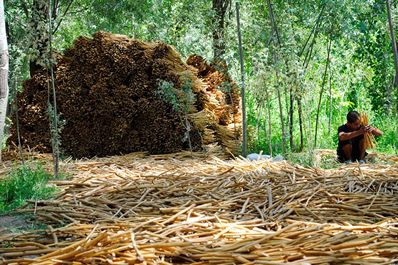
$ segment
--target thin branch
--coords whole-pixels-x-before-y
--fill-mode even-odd
[[[52,34],[55,34],[61,24],[61,23],[65,17],[74,0],[70,0],[70,1],[66,9],[61,18],[57,24],[57,25],[53,31]]]
[[[315,23],[305,43],[303,47],[298,56],[301,57],[304,51],[307,46],[308,43],[311,38],[312,34],[314,34],[314,38],[316,36],[316,32],[320,22],[321,17],[325,8],[326,4],[323,4],[323,5]]]
[[[276,24],[274,15],[272,5],[270,0],[267,0],[268,8],[269,8],[269,12],[271,23],[271,25],[273,29],[275,32],[279,46],[281,46],[281,42],[278,29]]]

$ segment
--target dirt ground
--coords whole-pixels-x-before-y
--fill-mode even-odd
[[[33,228],[34,223],[31,219],[24,215],[18,214],[6,214],[4,215],[0,215],[0,236],[6,234],[30,230]]]

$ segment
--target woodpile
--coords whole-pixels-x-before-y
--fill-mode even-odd
[[[124,154],[137,151],[147,151],[152,154],[170,153],[185,150],[197,150],[213,148],[222,149],[225,153],[238,152],[241,126],[238,88],[227,75],[212,68],[202,61],[203,65],[211,69],[206,76],[201,70],[183,62],[179,54],[170,46],[163,43],[147,43],[104,32],[98,32],[91,38],[79,37],[70,49],[66,50],[63,56],[59,57],[55,68],[58,111],[65,124],[61,131],[61,147],[64,154],[75,158]],[[43,70],[24,83],[24,89],[18,100],[21,135],[24,147],[44,152],[51,152],[49,121],[47,112],[49,75]],[[10,142],[17,142],[15,119]],[[223,91],[221,85],[231,87],[230,91]]]
[[[286,162],[250,161],[239,159],[232,161],[223,161],[217,158],[207,158],[200,153],[194,154],[195,158],[185,158],[187,153],[146,157],[142,152],[125,156],[68,162],[61,165],[64,169],[75,174],[72,179],[51,183],[63,189],[56,199],[49,201],[34,201],[19,211],[33,213],[48,229],[19,234],[0,235],[0,254],[6,263],[31,264],[179,264],[388,264],[398,261],[398,229],[396,221],[398,217],[398,164],[374,165],[353,164],[334,170],[311,169],[291,165]]]
[[[225,65],[219,65],[209,64],[201,57],[197,55],[192,55],[187,60],[187,64],[192,66],[196,69],[197,77],[206,83],[205,89],[199,92],[198,97],[201,99],[197,109],[201,111],[190,118],[197,121],[196,123],[201,132],[204,144],[212,144],[215,140],[232,153],[236,155],[239,151],[240,145],[241,121],[242,123],[240,93],[236,84],[229,75]]]

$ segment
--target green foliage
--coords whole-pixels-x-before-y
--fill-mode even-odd
[[[380,115],[371,121],[371,125],[372,124],[383,131],[383,136],[376,138],[376,150],[387,153],[398,155],[398,125],[396,117],[387,115]]]
[[[38,164],[34,167],[24,165],[13,169],[8,176],[1,180],[0,181],[0,213],[10,211],[23,205],[26,200],[32,200],[49,199],[56,191],[56,187],[49,185],[48,182],[52,177],[50,174],[46,173],[41,165]]]
[[[178,99],[176,91],[174,88],[174,84],[165,80],[160,80],[159,83],[157,93],[164,101],[171,105],[173,109],[175,112],[179,112],[181,109],[180,103]]]
[[[177,90],[172,82],[169,82],[165,80],[159,80],[158,88],[156,92],[166,103],[170,104],[175,112],[181,112],[186,114],[190,112],[192,105],[195,100],[195,95],[192,90],[192,79],[187,76],[182,76],[182,82],[181,89]]]
[[[192,127],[188,120],[187,115],[190,111],[193,104],[195,100],[195,96],[192,90],[192,79],[187,75],[182,75],[181,78],[182,84],[180,90],[175,89],[173,83],[169,82],[165,80],[159,80],[159,84],[158,88],[157,93],[165,102],[171,105],[174,111],[178,113],[180,118],[181,122],[185,129],[185,133],[182,141],[187,142],[191,151],[192,149],[190,134]],[[182,114],[183,116],[179,115]]]
[[[392,86],[395,70],[387,21],[385,1],[341,0],[325,0],[293,1],[271,0],[279,38],[276,42],[276,33],[272,31],[267,2],[258,0],[241,0],[241,21],[247,91],[247,116],[249,128],[249,151],[268,153],[271,145],[273,154],[282,153],[282,139],[292,137],[293,145],[288,144],[287,153],[296,153],[300,143],[300,130],[297,100],[301,100],[303,117],[302,122],[304,153],[317,148],[335,149],[337,144],[337,127],[345,123],[345,115],[351,108],[365,110],[373,120],[373,124],[385,133],[378,140],[377,151],[396,153],[398,149],[397,128],[398,90]],[[196,53],[211,61],[213,50],[213,31],[218,29],[211,1],[169,0],[145,0],[141,1],[111,0],[74,0],[68,10],[69,0],[59,0],[59,12],[53,24],[60,25],[54,37],[54,47],[61,50],[67,48],[79,35],[88,36],[99,30],[110,31],[146,41],[160,40],[172,45],[185,57]],[[11,97],[20,86],[21,81],[28,77],[28,65],[32,36],[28,25],[31,21],[32,2],[11,0],[6,3],[6,14],[9,28]],[[192,79],[187,76],[180,76],[180,84],[174,84],[165,80],[159,80],[158,95],[178,113],[188,113],[195,98],[192,92]],[[234,80],[240,80],[240,69],[236,33],[236,23],[234,2],[225,16],[225,60],[228,65],[230,74]],[[317,146],[314,146],[315,119],[327,54],[327,44],[330,37],[332,41],[330,68],[322,97],[319,117]],[[290,92],[294,95],[292,136],[289,131]],[[282,121],[285,128],[285,136],[281,133],[282,128],[277,91],[281,94]],[[310,154],[298,157],[304,164],[311,164]],[[393,3],[393,17],[397,25],[397,3]],[[219,89],[228,92],[231,88],[222,83]],[[319,16],[319,25],[315,27]],[[181,117],[183,125],[188,127]]]
[[[297,153],[290,153],[288,157],[288,160],[292,162],[290,163],[301,165],[305,167],[314,167],[315,165],[315,161],[314,154],[312,150],[311,150],[307,152]]]

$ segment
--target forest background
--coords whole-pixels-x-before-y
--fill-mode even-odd
[[[370,118],[370,123],[384,131],[384,136],[377,139],[377,151],[398,154],[398,88],[390,30],[398,25],[398,10],[396,1],[374,0],[241,0],[240,5],[240,23],[242,36],[248,140],[248,152],[261,152],[275,155],[311,151],[315,149],[335,149],[337,144],[337,127],[345,123],[347,111],[355,109],[366,112]],[[95,32],[102,30],[146,41],[161,41],[174,46],[184,59],[193,54],[201,55],[210,62],[225,62],[233,79],[241,86],[241,78],[235,0],[142,0],[138,1],[124,0],[5,0],[5,9],[7,36],[10,60],[9,83],[9,115],[15,115],[13,105],[16,93],[22,89],[22,84],[39,66],[47,64],[42,59],[51,35],[52,50],[61,52],[70,46],[78,36],[90,36]],[[392,27],[389,27],[388,13],[391,17]]]

